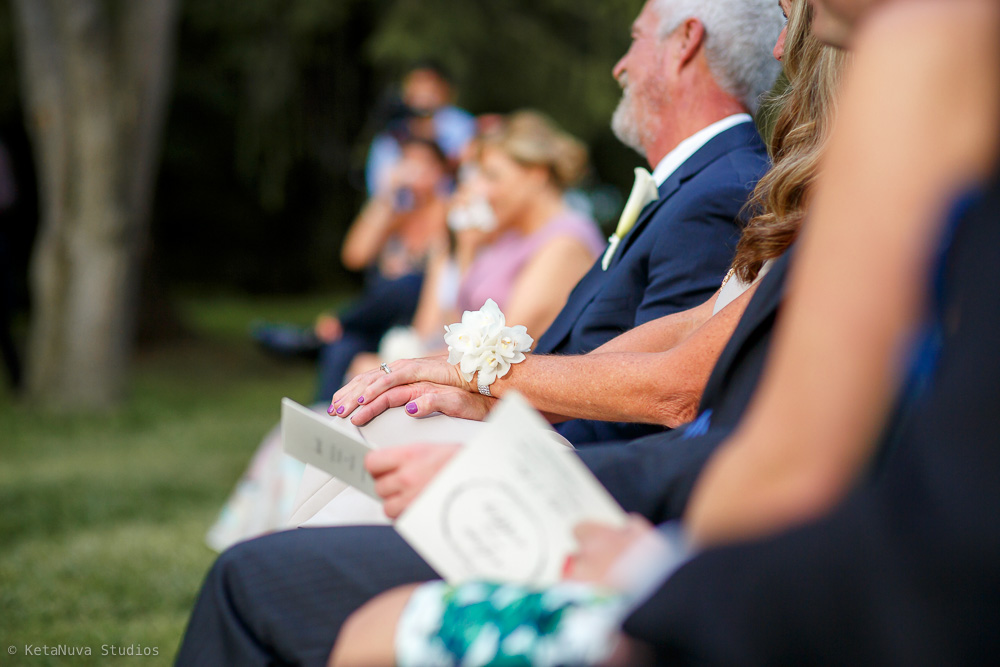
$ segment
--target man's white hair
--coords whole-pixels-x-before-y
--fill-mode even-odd
[[[709,67],[718,84],[726,91],[738,98],[752,114],[756,112],[762,96],[772,88],[780,71],[780,64],[773,57],[772,52],[784,22],[777,0],[651,0],[660,20],[660,38],[668,36],[689,18],[697,18],[705,28],[705,52]]]

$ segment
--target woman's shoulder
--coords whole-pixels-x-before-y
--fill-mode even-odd
[[[567,208],[554,217],[538,234],[540,241],[544,243],[560,240],[571,240],[582,244],[595,256],[601,252],[605,244],[604,239],[596,222],[590,216],[572,209]]]

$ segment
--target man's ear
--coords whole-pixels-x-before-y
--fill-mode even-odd
[[[680,39],[677,42],[678,53],[677,53],[679,65],[682,67],[687,65],[698,53],[702,48],[706,35],[704,27],[700,20],[693,18],[688,18],[682,25],[678,27],[676,31]]]

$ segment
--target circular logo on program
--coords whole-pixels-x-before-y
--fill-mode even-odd
[[[477,578],[527,582],[539,579],[546,572],[548,548],[544,526],[528,505],[521,500],[513,489],[501,482],[489,479],[471,479],[457,486],[444,501],[442,508],[442,532],[450,547],[466,564],[468,570],[476,572]]]

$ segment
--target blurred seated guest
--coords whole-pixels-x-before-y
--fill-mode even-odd
[[[442,252],[429,270],[414,326],[430,334],[440,344],[443,325],[455,321],[457,309],[478,309],[471,300],[492,298],[528,326],[529,333],[538,337],[562,306],[570,290],[595,260],[605,244],[594,222],[567,208],[561,193],[582,175],[586,167],[586,148],[539,113],[522,111],[511,115],[505,124],[482,138],[475,173],[460,186],[461,208],[452,210],[451,221],[466,228],[458,231],[454,256],[446,258]],[[233,542],[286,526],[302,465],[283,455],[276,430],[266,437],[207,539],[218,550]],[[361,498],[366,513],[347,511],[351,522],[385,520],[378,505]],[[379,365],[377,357],[355,358],[355,364]],[[331,507],[325,516],[327,525],[342,517]],[[342,508],[355,495],[352,491],[338,501]],[[439,306],[450,298],[453,303],[447,313]]]
[[[386,191],[368,202],[350,229],[342,251],[345,267],[357,269],[367,268],[364,292],[354,303],[342,313],[321,315],[314,326],[314,336],[322,343],[319,352],[319,395],[325,399],[341,384],[348,365],[358,353],[377,349],[380,338],[389,328],[411,321],[419,297],[426,261],[447,243],[445,223],[449,169],[445,158],[434,143],[418,139],[409,139],[403,143],[403,159],[395,166]],[[266,435],[205,539],[212,548],[222,549],[236,541],[281,527],[289,515],[302,473],[303,464],[283,454],[277,427]]]
[[[490,297],[503,309],[507,317],[526,327],[530,335],[539,339],[562,308],[571,290],[589,269],[605,245],[594,222],[569,208],[564,197],[565,190],[583,177],[587,162],[587,151],[583,144],[557,127],[550,119],[531,111],[522,111],[511,115],[503,126],[482,138],[479,159],[479,172],[486,199],[496,218],[495,239],[479,251],[461,282],[456,303],[456,313],[479,308]]]
[[[436,337],[436,345],[425,352],[444,351],[440,333],[445,325],[457,320],[464,310],[478,310],[489,298],[494,300],[510,320],[526,327],[529,335],[538,339],[562,308],[572,288],[589,269],[605,245],[594,222],[567,207],[563,194],[584,174],[588,162],[585,145],[556,126],[552,120],[534,111],[521,111],[510,115],[501,125],[481,138],[473,174],[467,183],[469,198],[451,217],[458,223],[482,217],[493,229],[480,241],[469,265],[461,267],[456,297],[448,309],[440,311],[437,322],[429,322],[429,302],[441,302],[440,293],[449,291],[456,274],[444,264],[433,272],[437,280],[425,286],[421,301],[425,304],[421,329]],[[359,373],[378,364],[377,359],[369,357],[353,366]],[[470,241],[466,232],[457,232],[464,240],[463,253]]]
[[[455,92],[448,72],[439,64],[432,61],[424,61],[413,66],[403,79],[400,106],[393,111],[385,129],[375,136],[370,147],[366,167],[366,182],[369,195],[373,196],[383,190],[393,167],[402,157],[401,143],[413,137],[435,142],[453,165],[457,165],[463,150],[476,134],[476,121],[470,114],[454,105]]]
[[[393,169],[384,189],[367,203],[349,230],[342,251],[343,264],[351,270],[367,270],[364,293],[344,313],[320,315],[315,325],[315,334],[320,341],[318,397],[325,400],[341,384],[350,361],[360,352],[375,350],[381,337],[390,327],[407,323],[412,319],[418,301],[427,258],[447,242],[445,222],[448,195],[449,169],[445,157],[434,143],[419,139],[409,139],[403,143],[403,158]]]

